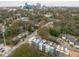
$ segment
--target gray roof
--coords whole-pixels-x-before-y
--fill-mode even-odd
[[[73,36],[68,34],[63,34],[62,36],[66,37],[66,39],[70,41],[75,43],[77,39]]]
[[[79,45],[79,42],[75,42],[75,45]]]
[[[75,45],[79,45],[79,42],[77,41],[75,40],[77,40],[74,36],[67,34],[63,34],[62,36],[66,37],[66,39],[70,41],[75,43]]]

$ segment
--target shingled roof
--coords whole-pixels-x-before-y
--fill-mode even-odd
[[[65,38],[70,41],[75,43],[75,45],[79,45],[79,42],[77,41],[75,40],[77,40],[74,36],[67,34],[62,34],[63,37],[67,37]]]

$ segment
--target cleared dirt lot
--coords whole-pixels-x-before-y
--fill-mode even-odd
[[[71,50],[70,51],[70,57],[79,57],[79,52]]]

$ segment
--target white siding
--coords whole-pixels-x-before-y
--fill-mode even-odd
[[[72,45],[74,45],[74,42],[68,42]]]
[[[42,47],[43,43],[39,43],[39,50],[42,51]]]
[[[79,48],[79,46],[77,45],[74,46],[77,48]]]
[[[46,49],[45,47],[45,52],[48,52],[49,50],[50,45],[49,47],[49,45],[45,45]]]
[[[62,39],[66,39],[66,37],[62,37]]]

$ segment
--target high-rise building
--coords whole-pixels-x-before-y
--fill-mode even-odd
[[[26,2],[24,6],[25,9],[32,9],[32,5],[31,5]]]
[[[41,4],[40,3],[36,3],[36,8],[39,9],[41,8]]]
[[[25,5],[26,6],[29,4],[26,2]]]

